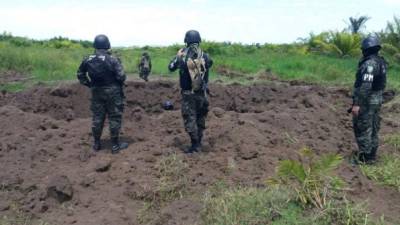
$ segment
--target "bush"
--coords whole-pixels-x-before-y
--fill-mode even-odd
[[[360,55],[360,50],[361,36],[358,34],[352,34],[344,32],[325,32],[318,35],[311,34],[308,43],[310,51],[315,51],[323,53],[337,56],[341,57],[352,56],[356,56]]]
[[[298,200],[306,206],[309,204],[321,209],[325,208],[330,199],[334,197],[338,190],[343,187],[344,184],[342,180],[337,177],[332,175],[332,171],[336,169],[342,161],[342,156],[331,154],[324,155],[317,159],[310,148],[303,148],[300,152],[301,159],[299,161],[293,160],[284,160],[280,162],[277,168],[277,176],[268,180],[269,185],[270,184],[287,187],[295,192]]]

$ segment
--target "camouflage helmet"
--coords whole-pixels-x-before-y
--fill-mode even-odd
[[[111,45],[110,46],[110,42],[107,36],[102,34],[95,36],[93,47],[96,49],[110,49]]]
[[[379,37],[373,36],[369,36],[363,40],[361,45],[361,49],[364,50],[376,47],[379,49],[381,48],[380,42],[378,38]]]
[[[200,43],[201,41],[201,37],[199,32],[195,30],[190,30],[186,32],[184,40],[184,43],[189,44],[196,43]]]

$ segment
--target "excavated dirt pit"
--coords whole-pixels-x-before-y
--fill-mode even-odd
[[[126,88],[126,103],[122,138],[130,143],[129,148],[117,155],[110,155],[107,125],[103,135],[105,150],[95,154],[90,150],[91,138],[91,115],[89,109],[90,90],[76,84],[64,84],[57,87],[39,87],[15,94],[5,93],[0,94],[0,216],[12,213],[13,207],[18,206],[21,210],[53,225],[71,224],[92,225],[140,224],[138,218],[145,202],[156,192],[159,179],[157,163],[163,158],[175,152],[189,167],[183,172],[188,181],[185,195],[181,198],[162,204],[158,217],[163,220],[153,224],[199,224],[202,205],[199,196],[218,180],[231,185],[242,185],[263,186],[267,178],[273,175],[279,159],[297,158],[296,152],[304,146],[309,146],[318,154],[333,152],[348,156],[355,147],[350,116],[346,111],[351,102],[349,90],[292,83],[274,82],[249,86],[232,85],[228,86],[211,85],[210,108],[203,152],[186,156],[182,150],[188,146],[189,139],[184,131],[180,111],[180,93],[175,81],[155,81],[147,83],[136,81],[129,81]],[[355,201],[369,199],[370,207],[376,218],[383,214],[388,221],[399,221],[400,193],[393,189],[377,185],[365,178],[356,167],[343,163],[338,173],[347,181],[351,190],[348,195]],[[398,104],[383,108],[382,136],[399,130]],[[164,111],[160,104],[167,99],[175,102],[175,111]],[[389,146],[381,145],[381,152],[392,152]]]

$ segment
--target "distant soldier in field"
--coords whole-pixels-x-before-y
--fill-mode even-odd
[[[91,104],[91,110],[93,114],[92,123],[92,131],[94,139],[93,149],[98,152],[101,148],[101,137],[104,123],[106,116],[108,117],[110,134],[112,143],[112,154],[118,153],[121,150],[128,147],[128,143],[120,142],[119,137],[121,127],[124,104],[124,98],[123,87],[126,77],[120,60],[110,54],[109,50],[111,46],[108,37],[104,35],[96,35],[94,42],[95,53],[83,59],[77,73],[77,76],[80,83],[90,88],[92,93]]]
[[[138,67],[140,76],[143,80],[148,81],[148,77],[151,72],[152,67],[150,55],[146,52],[144,52],[141,57]]]
[[[208,111],[209,102],[207,98],[208,88],[209,70],[213,63],[210,57],[200,49],[201,38],[199,32],[194,30],[190,30],[186,32],[184,41],[187,47],[179,50],[177,54],[171,62],[168,67],[171,72],[179,69],[181,93],[182,95],[182,105],[181,110],[184,122],[185,129],[188,133],[191,139],[191,145],[185,152],[190,153],[201,151],[201,144],[205,127],[205,121]]]
[[[381,46],[378,38],[374,36],[369,36],[362,41],[362,50],[363,56],[359,63],[354,85],[353,104],[351,111],[353,116],[353,127],[357,143],[359,148],[355,158],[357,163],[358,162],[370,164],[375,163],[379,142],[378,134],[380,126],[380,109],[383,102],[383,94],[386,84],[386,80],[387,64],[384,58],[378,55]]]

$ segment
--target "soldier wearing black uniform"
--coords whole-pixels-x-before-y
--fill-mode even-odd
[[[379,143],[379,139],[378,134],[380,126],[380,111],[383,100],[383,94],[386,84],[386,80],[387,64],[384,58],[378,55],[378,53],[381,48],[378,38],[371,35],[362,41],[362,50],[363,56],[359,63],[354,85],[352,115],[353,113],[353,127],[357,143],[359,148],[355,158],[358,161],[369,164],[375,162]]]
[[[92,93],[91,104],[91,110],[93,114],[92,121],[92,131],[94,139],[93,149],[98,152],[101,148],[101,141],[100,143],[104,122],[107,115],[108,116],[110,133],[112,144],[112,153],[114,154],[119,152],[120,150],[128,147],[128,143],[118,141],[121,127],[124,104],[124,95],[122,87],[126,78],[122,65],[119,59],[115,57],[108,51],[111,47],[108,37],[104,35],[99,35],[95,37],[94,44],[95,51],[92,55],[85,57],[78,69],[77,76],[80,83],[90,88]]]
[[[191,49],[195,49],[200,50],[199,46],[201,42],[201,38],[199,32],[194,30],[191,30],[186,33],[184,41],[187,47],[179,50],[177,54],[171,62],[168,67],[171,72],[179,69],[181,93],[182,97],[182,110],[181,108],[182,116],[184,121],[185,129],[188,133],[191,139],[191,145],[186,152],[191,153],[199,151],[201,148],[201,144],[205,128],[205,121],[208,111],[209,102],[206,95],[208,91],[208,74],[213,62],[209,56],[201,51],[201,61],[204,62],[204,75],[202,78],[199,89],[194,89],[192,80],[187,63]]]

